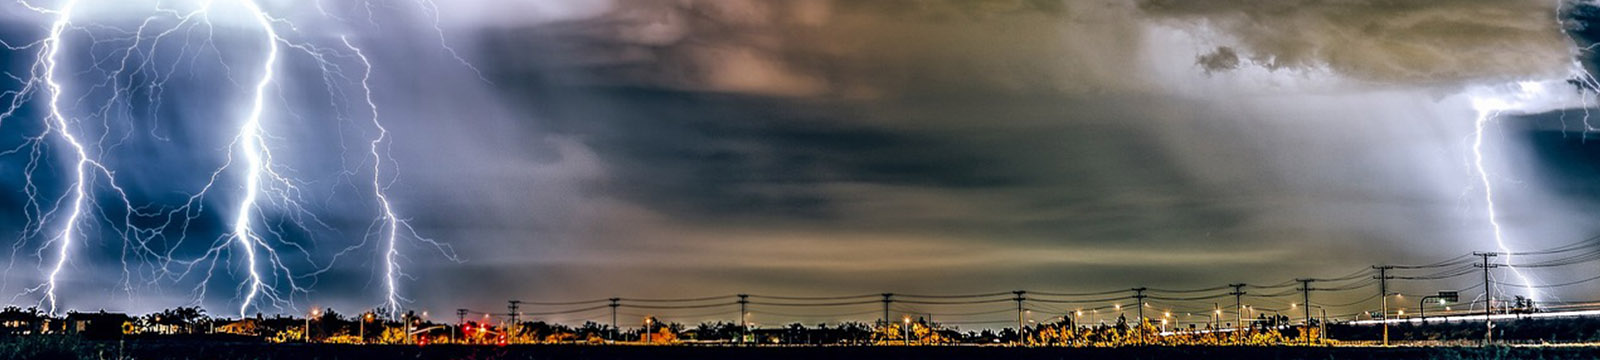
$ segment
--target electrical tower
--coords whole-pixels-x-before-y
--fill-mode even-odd
[[[1145,322],[1144,310],[1145,304],[1145,299],[1148,296],[1143,293],[1148,289],[1144,287],[1140,287],[1131,290],[1135,292],[1134,298],[1136,299],[1138,309],[1137,313],[1138,321],[1137,319],[1136,329],[1138,329],[1139,343],[1140,345],[1144,345],[1145,331],[1143,326]]]
[[[1230,284],[1228,286],[1233,288],[1233,291],[1228,294],[1233,295],[1236,300],[1236,322],[1234,326],[1234,330],[1236,334],[1239,334],[1239,330],[1244,327],[1243,317],[1242,296],[1246,294],[1242,289],[1247,284],[1242,283]]]
[[[1017,321],[1017,333],[1020,341],[1022,339],[1025,319],[1025,314],[1024,303],[1026,299],[1025,297],[1026,291],[1021,290],[1017,290],[1012,292],[1014,295],[1013,301],[1017,302],[1017,312],[1018,316]]]
[[[455,332],[460,334],[460,338],[465,339],[467,335],[465,333],[461,333],[462,332],[462,326],[464,326],[464,319],[470,310],[462,308],[456,310],[458,317],[458,321]]]
[[[740,305],[740,328],[742,331],[741,338],[741,342],[744,342],[744,339],[749,338],[749,323],[747,320],[747,316],[748,294],[738,294],[739,299],[737,303]]]
[[[1303,333],[1306,338],[1307,345],[1311,345],[1312,339],[1310,332],[1312,319],[1310,310],[1311,306],[1309,299],[1309,294],[1312,289],[1311,284],[1316,279],[1296,279],[1295,281],[1299,282],[1303,285],[1298,289],[1302,291],[1303,299],[1303,304],[1305,320],[1305,325]]]
[[[1485,306],[1485,334],[1484,345],[1486,346],[1492,343],[1493,336],[1493,329],[1492,318],[1494,301],[1490,276],[1490,269],[1498,266],[1489,262],[1489,258],[1497,256],[1499,253],[1491,252],[1473,252],[1472,256],[1478,256],[1482,258],[1482,263],[1474,266],[1483,269],[1483,279]]]
[[[889,319],[890,305],[893,301],[893,293],[882,293],[883,312],[882,321],[882,326],[887,326],[890,320]]]
[[[1389,345],[1389,323],[1387,317],[1389,313],[1387,303],[1388,298],[1391,294],[1387,290],[1387,281],[1395,278],[1388,275],[1388,270],[1393,269],[1393,266],[1380,265],[1372,267],[1380,272],[1375,278],[1379,280],[1379,290],[1381,301],[1381,314],[1379,318],[1382,323],[1382,343],[1385,347]]]
[[[508,313],[510,321],[510,324],[507,328],[508,333],[507,338],[508,342],[514,342],[517,333],[516,330],[519,325],[519,311],[521,300],[508,300]]]
[[[620,298],[612,298],[608,299],[610,302],[609,306],[611,310],[611,330],[609,335],[611,341],[616,341],[619,334],[619,329],[617,323],[617,311],[620,304]]]

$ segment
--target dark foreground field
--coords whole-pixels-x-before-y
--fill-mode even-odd
[[[510,346],[377,346],[229,343],[162,341],[94,342],[73,340],[58,343],[38,342],[0,344],[0,359],[254,359],[271,360],[356,359],[618,359],[641,360],[698,359],[1086,359],[1453,359],[1600,359],[1600,347],[1533,347],[1455,348],[1451,347],[1411,348],[1190,347],[1131,348],[1101,349],[976,347],[967,346],[935,347],[769,347],[754,348],[661,346],[656,347],[544,345]]]

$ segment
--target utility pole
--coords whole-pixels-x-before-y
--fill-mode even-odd
[[[1143,327],[1145,320],[1144,314],[1145,300],[1147,296],[1143,293],[1148,289],[1144,287],[1140,287],[1138,288],[1132,289],[1135,293],[1134,297],[1136,300],[1138,309],[1137,313],[1138,321],[1137,319],[1136,329],[1138,329],[1139,341],[1140,346],[1144,344],[1145,333]]]
[[[1380,320],[1382,323],[1382,342],[1383,346],[1389,346],[1389,325],[1387,317],[1388,313],[1387,300],[1390,294],[1387,289],[1387,280],[1395,278],[1387,275],[1388,270],[1393,269],[1393,266],[1380,265],[1372,267],[1380,272],[1375,278],[1381,281],[1379,287],[1381,300],[1381,311]]]
[[[1482,257],[1482,265],[1474,265],[1483,269],[1483,279],[1485,306],[1485,328],[1486,330],[1484,344],[1486,346],[1493,342],[1492,331],[1493,327],[1491,318],[1494,300],[1490,280],[1490,269],[1496,266],[1489,263],[1489,258],[1499,255],[1494,252],[1473,252],[1472,255]]]
[[[609,306],[611,310],[611,330],[608,337],[613,342],[617,340],[619,328],[617,326],[617,311],[620,306],[620,298],[613,297],[608,299],[610,302]]]
[[[1234,326],[1234,331],[1237,335],[1240,329],[1244,328],[1243,317],[1242,296],[1246,294],[1242,289],[1247,284],[1241,283],[1227,285],[1233,288],[1233,292],[1228,293],[1236,298],[1236,322]]]
[[[1296,279],[1295,281],[1301,282],[1301,286],[1299,290],[1301,290],[1303,294],[1303,303],[1305,322],[1304,334],[1306,338],[1307,345],[1311,345],[1312,339],[1310,332],[1312,319],[1310,310],[1311,306],[1309,302],[1309,293],[1312,289],[1311,284],[1315,279]]]
[[[513,344],[516,340],[517,330],[519,326],[519,311],[521,300],[509,300],[508,303],[509,316],[511,323],[507,328],[508,333],[507,336],[507,341]]]
[[[882,296],[883,309],[882,326],[886,327],[889,323],[889,311],[890,305],[893,301],[892,299],[893,293],[883,293]]]
[[[464,318],[470,310],[463,308],[459,308],[456,312],[458,316],[458,322],[454,333],[458,333],[460,338],[464,341],[466,337],[466,334],[462,333],[462,328],[464,325]]]
[[[1012,300],[1017,303],[1017,312],[1018,316],[1017,321],[1017,333],[1019,337],[1018,342],[1021,343],[1025,324],[1024,303],[1026,299],[1025,297],[1026,291],[1021,290],[1017,290],[1012,292],[1015,296]]]
[[[739,298],[738,303],[740,306],[740,328],[742,330],[741,343],[745,339],[749,337],[749,333],[747,317],[748,311],[747,313],[748,295],[746,294],[738,294]]]

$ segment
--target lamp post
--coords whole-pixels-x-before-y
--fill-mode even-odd
[[[305,320],[304,332],[303,337],[304,341],[308,343],[311,342],[310,337],[311,333],[310,329],[309,324],[312,318],[319,316],[321,310],[313,309],[310,314]]]
[[[1315,340],[1319,343],[1324,342],[1326,335],[1326,327],[1328,320],[1326,307],[1313,304],[1304,304],[1307,315],[1310,313],[1310,309],[1314,307],[1320,311],[1321,315],[1321,319],[1318,325],[1319,333],[1318,337]],[[1310,320],[1308,317],[1306,330],[1309,331],[1310,327],[1309,326]],[[1308,344],[1312,341],[1308,335]],[[1297,304],[1291,304],[1292,309]]]
[[[909,338],[910,332],[909,328],[910,322],[909,316],[905,316],[903,320],[903,324],[902,331],[904,345],[908,346],[910,345]],[[1020,328],[1018,333],[1020,339]]]
[[[650,326],[652,322],[653,318],[649,317],[645,318],[644,338],[644,342],[649,345],[650,341],[650,335],[651,331]]]
[[[364,315],[359,325],[360,331],[360,342],[364,344],[366,340],[364,333],[364,329],[365,323],[373,319],[373,313],[369,312]]]

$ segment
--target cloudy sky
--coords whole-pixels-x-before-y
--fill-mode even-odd
[[[283,229],[271,244],[284,258],[265,312],[297,312],[311,306],[357,309],[384,304],[384,247],[371,229],[377,218],[368,145],[376,131],[362,96],[356,47],[371,60],[370,88],[389,140],[380,175],[397,213],[416,231],[401,237],[399,291],[406,309],[502,311],[505,299],[561,301],[612,297],[677,298],[743,293],[808,296],[892,292],[948,294],[1028,290],[1072,292],[1133,288],[1206,288],[1229,283],[1275,284],[1297,277],[1336,277],[1381,263],[1429,263],[1497,248],[1473,146],[1479,148],[1510,250],[1535,250],[1577,242],[1600,232],[1600,146],[1586,122],[1584,79],[1594,8],[1555,0],[1311,1],[1285,0],[473,1],[405,4],[324,4],[316,10],[267,2],[266,9],[297,23],[283,27],[288,47],[263,121],[275,160],[296,183],[298,206],[262,205],[261,228]],[[240,112],[264,56],[260,36],[237,6],[214,9],[209,29],[134,5],[86,11],[64,42],[71,116],[115,175],[94,179],[95,212],[60,281],[63,307],[138,311],[188,303],[233,310],[245,294],[242,255],[226,241],[241,189],[232,167],[177,227],[131,236],[126,229],[153,226],[126,218],[116,187],[145,209],[174,209],[189,203],[231,158]],[[0,170],[12,254],[4,277],[11,304],[35,305],[51,265],[70,163],[59,140],[28,141],[44,129],[43,95],[34,95],[0,125],[8,153]],[[17,48],[0,59],[14,77],[7,90],[23,89],[40,48],[22,46],[46,36],[53,18],[8,4],[3,39]],[[158,44],[126,34],[149,16],[179,32]],[[1527,271],[1539,284],[1580,280],[1594,265]],[[1409,294],[1472,286],[1470,277],[1397,285]],[[1541,298],[1575,300],[1590,285],[1552,289]],[[110,74],[127,54],[147,65],[127,75]],[[1481,128],[1477,120],[1485,104],[1503,104]],[[1331,302],[1359,301],[1363,293],[1326,295]]]

